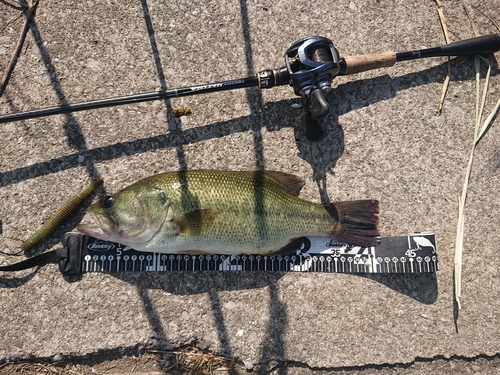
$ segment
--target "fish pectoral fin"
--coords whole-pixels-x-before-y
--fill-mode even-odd
[[[214,209],[199,209],[188,212],[185,215],[174,220],[175,225],[179,231],[179,235],[190,236],[197,236],[201,235],[210,229],[213,225],[215,221],[216,217],[216,213]]]

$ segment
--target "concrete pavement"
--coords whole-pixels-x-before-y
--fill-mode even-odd
[[[384,236],[398,236],[417,231],[436,232],[441,269],[436,275],[364,277],[338,274],[258,273],[87,274],[77,281],[63,279],[54,264],[35,270],[0,275],[0,359],[65,356],[79,357],[108,350],[117,352],[194,345],[240,360],[247,369],[263,372],[289,360],[312,368],[329,369],[413,362],[415,358],[434,358],[494,356],[500,352],[500,285],[498,243],[500,162],[498,117],[476,150],[466,209],[463,279],[463,305],[458,314],[453,302],[453,262],[458,205],[473,137],[475,89],[473,58],[452,58],[451,82],[441,116],[436,109],[446,71],[446,57],[398,63],[394,67],[337,78],[328,100],[333,112],[323,124],[327,137],[314,143],[304,136],[305,118],[303,111],[290,107],[300,99],[286,86],[268,90],[244,89],[0,124],[0,219],[2,223],[1,248],[16,253],[22,240],[40,226],[66,198],[84,188],[93,177],[102,176],[105,182],[98,194],[116,191],[132,182],[155,173],[178,169],[277,170],[295,174],[307,181],[300,197],[318,202],[322,200],[377,199],[381,200],[380,229]],[[445,43],[434,1],[337,1],[315,2],[177,1],[142,0],[133,2],[41,1],[19,60],[0,105],[0,114],[82,101],[252,76],[260,70],[284,66],[283,54],[290,42],[307,34],[330,37],[342,56],[439,46]],[[0,2],[0,70],[6,69],[23,23],[19,10]],[[491,20],[500,20],[498,0],[468,1],[469,8],[481,34],[499,33]],[[454,2],[443,1],[452,41],[474,37],[465,10]],[[57,248],[62,234],[75,228],[85,211],[85,207],[33,252]],[[486,112],[490,112],[500,95],[499,65],[494,58]],[[190,117],[174,118],[173,109],[187,105],[194,112]],[[18,259],[1,256],[0,265]]]

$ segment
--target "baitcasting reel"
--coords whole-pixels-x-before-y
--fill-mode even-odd
[[[262,71],[258,73],[258,88],[270,88],[275,86],[288,84],[293,87],[296,95],[301,96],[304,100],[304,105],[307,111],[306,118],[306,137],[311,140],[318,140],[324,136],[319,121],[327,117],[330,112],[330,107],[325,98],[331,90],[331,83],[340,70],[340,58],[337,50],[329,39],[318,36],[307,36],[292,42],[285,53],[286,66],[279,69]]]
[[[290,85],[293,86],[295,94],[302,97],[305,100],[307,112],[306,119],[307,125],[306,132],[306,136],[310,139],[316,140],[322,137],[323,133],[318,121],[323,120],[330,112],[330,107],[325,98],[331,90],[331,83],[340,70],[340,58],[338,52],[329,39],[317,36],[308,36],[300,39],[290,44],[285,54],[286,67],[288,72]]]

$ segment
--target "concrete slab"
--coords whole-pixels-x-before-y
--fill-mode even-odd
[[[441,116],[436,111],[446,70],[446,57],[399,63],[393,67],[335,79],[329,102],[334,111],[324,124],[328,136],[315,143],[304,138],[305,113],[290,106],[299,100],[288,86],[269,90],[247,89],[117,107],[2,124],[0,128],[0,219],[2,223],[1,246],[5,252],[17,252],[22,240],[39,227],[64,201],[98,175],[106,181],[99,193],[113,192],[141,178],[163,171],[206,168],[243,170],[264,169],[294,173],[307,181],[300,197],[314,201],[372,198],[381,200],[380,230],[384,236],[406,235],[411,232],[428,230],[436,232],[441,268],[435,276],[387,276],[365,277],[335,274],[215,273],[135,274],[116,275],[88,274],[78,281],[65,280],[54,265],[31,271],[0,275],[0,359],[79,357],[104,351],[133,352],[145,348],[172,348],[191,344],[240,360],[248,370],[265,371],[287,361],[318,369],[411,362],[416,358],[497,356],[500,351],[500,261],[496,253],[498,243],[500,162],[498,118],[476,150],[466,210],[462,309],[455,325],[452,270],[459,197],[473,137],[475,92],[473,58],[453,58],[450,88]],[[283,54],[290,42],[305,35],[321,35],[332,39],[342,56],[438,46],[445,43],[434,1],[411,3],[404,1],[335,1],[321,2],[189,1],[167,2],[145,0],[133,2],[41,1],[18,63],[0,105],[1,114],[82,101],[250,76],[260,70],[284,66]],[[4,1],[1,5],[0,68],[5,70],[22,26],[21,12]],[[481,34],[498,33],[492,21],[500,19],[498,0],[468,1],[469,8]],[[443,1],[452,41],[474,37],[467,17],[460,5]],[[32,253],[56,248],[63,233],[76,227],[85,212],[85,207]],[[499,64],[494,60],[486,112],[491,111],[500,94]],[[194,114],[178,119],[173,117],[173,108],[189,106]],[[1,265],[18,259],[1,256]]]

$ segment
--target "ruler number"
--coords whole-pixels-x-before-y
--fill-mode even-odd
[[[406,256],[412,258],[416,257],[416,250],[414,249],[408,249],[405,253]]]
[[[339,249],[331,249],[332,254],[330,255],[333,257],[340,257],[341,253],[341,250]]]

